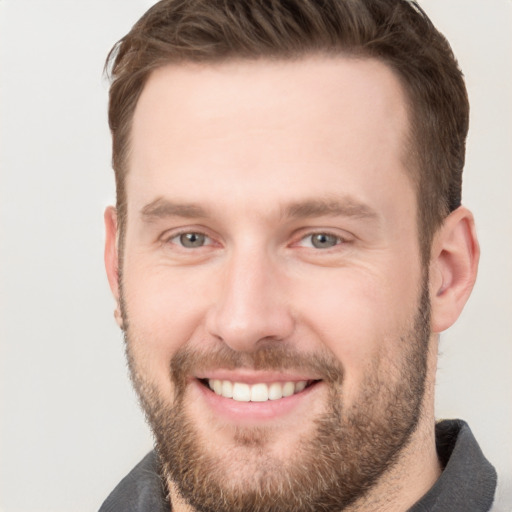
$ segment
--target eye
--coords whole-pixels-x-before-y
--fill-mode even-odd
[[[195,232],[186,232],[177,235],[169,239],[169,241],[176,244],[188,249],[199,248],[211,244],[211,239],[203,233]]]
[[[341,237],[332,234],[319,232],[307,235],[301,240],[300,245],[307,247],[312,247],[318,249],[328,249],[340,244],[344,241]]]

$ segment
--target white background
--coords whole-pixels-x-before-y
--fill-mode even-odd
[[[0,510],[4,512],[66,512],[96,510],[113,487],[151,447],[151,440],[128,380],[121,335],[112,318],[113,304],[104,275],[102,257],[103,236],[102,215],[105,205],[114,202],[114,185],[110,162],[110,138],[106,123],[107,83],[102,77],[102,65],[109,49],[151,4],[151,0],[0,0],[1,125],[0,238],[0,398]],[[442,337],[437,389],[437,417],[462,417],[469,422],[486,455],[499,469],[503,510],[512,511],[512,7],[511,0],[424,0],[421,4],[450,41],[467,78],[472,110],[463,202],[475,212],[482,251],[479,282],[459,323]]]

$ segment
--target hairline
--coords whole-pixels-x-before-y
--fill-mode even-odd
[[[419,137],[422,131],[418,130],[419,118],[419,108],[415,106],[412,90],[407,84],[404,76],[395,69],[390,59],[374,54],[363,46],[354,48],[310,49],[292,53],[280,52],[258,55],[248,55],[236,54],[228,56],[222,56],[216,55],[195,59],[187,57],[166,58],[141,71],[144,78],[143,83],[130,104],[130,108],[125,114],[128,118],[124,124],[125,138],[125,145],[116,169],[116,180],[120,182],[117,192],[116,207],[118,218],[118,240],[120,267],[121,268],[122,257],[127,220],[127,198],[126,181],[129,171],[129,163],[132,145],[133,125],[135,110],[151,76],[157,71],[169,65],[198,65],[213,66],[241,62],[298,62],[317,57],[334,59],[343,58],[359,60],[373,60],[386,66],[397,80],[401,89],[407,118],[407,126],[403,134],[403,153],[401,157],[404,163],[405,173],[413,188],[416,200],[416,214],[417,234],[422,265],[428,265],[431,245],[434,232],[426,232],[427,224],[424,220],[422,208],[420,203],[421,193],[421,173],[427,171],[421,157]],[[444,212],[443,219],[447,216],[449,212]],[[108,63],[114,56],[109,56]]]

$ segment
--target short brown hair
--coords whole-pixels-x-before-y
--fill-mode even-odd
[[[129,149],[131,123],[136,104],[148,77],[153,70],[170,62],[216,62],[236,58],[254,59],[259,58],[281,59],[296,58],[316,53],[328,55],[347,54],[378,59],[388,65],[401,80],[408,99],[411,129],[410,136],[409,163],[418,198],[418,220],[422,258],[428,261],[432,236],[447,214],[460,206],[462,175],[469,115],[469,104],[462,74],[446,39],[440,34],[417,4],[408,0],[162,0],[147,11],[127,35],[114,46],[107,60],[112,79],[109,107],[109,122],[113,140],[113,163],[116,179],[117,202],[121,239],[126,221],[126,202],[125,179]]]

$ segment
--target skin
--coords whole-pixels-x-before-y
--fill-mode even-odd
[[[379,61],[314,56],[294,62],[247,61],[199,65],[193,64],[167,65],[153,72],[140,97],[133,120],[130,162],[126,183],[128,203],[123,262],[123,298],[130,323],[130,349],[135,368],[170,406],[175,392],[169,373],[170,360],[182,348],[213,350],[221,346],[249,354],[269,344],[280,344],[302,354],[331,354],[344,369],[343,398],[345,408],[356,407],[370,370],[385,382],[394,383],[400,378],[394,363],[401,357],[399,338],[416,313],[423,272],[419,255],[416,195],[406,167],[406,137],[409,126],[404,91],[392,71]],[[432,312],[426,389],[418,427],[397,461],[350,510],[406,510],[430,488],[441,473],[435,451],[433,401],[438,334],[456,320],[471,291],[475,279],[479,253],[471,213],[462,206],[448,217],[433,239],[428,283]],[[251,467],[239,462],[234,433],[259,427],[272,432],[264,447],[278,461],[292,460],[300,439],[311,434],[314,418],[325,411],[328,389],[321,382],[284,412],[251,415],[247,408],[233,414],[210,404],[194,377],[208,377],[221,369],[209,369],[205,374],[189,376],[185,409],[200,434],[219,452],[231,453],[224,467],[228,478],[250,478]],[[107,274],[116,301],[120,300],[116,211],[111,207],[105,213]],[[298,378],[298,371],[266,372],[239,370],[220,378],[258,382]],[[205,233],[206,245],[191,249],[180,246],[180,233]],[[322,250],[312,245],[312,233],[332,234],[335,246]],[[189,510],[169,483],[174,510]]]

